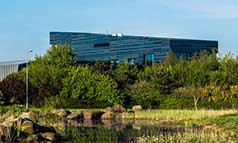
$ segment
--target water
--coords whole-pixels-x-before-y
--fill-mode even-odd
[[[162,125],[158,123],[150,121],[140,120],[79,120],[81,121],[66,120],[63,124],[61,123],[57,126],[58,125],[55,126],[58,131],[62,134],[63,142],[92,143],[134,143],[137,141],[138,137],[151,136],[156,136],[154,137],[163,136],[180,134],[183,133],[187,129],[181,126],[167,125]]]

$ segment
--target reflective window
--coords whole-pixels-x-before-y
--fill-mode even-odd
[[[130,58],[129,63],[133,65],[134,63],[135,65],[135,59],[131,59]]]
[[[154,54],[146,54],[145,57],[145,64],[148,65],[152,65],[154,62]]]

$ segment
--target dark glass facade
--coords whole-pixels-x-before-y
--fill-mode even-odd
[[[120,63],[127,59],[133,64],[137,63],[142,64],[148,64],[156,62],[161,62],[167,55],[171,49],[177,57],[183,56],[184,58],[189,59],[192,55],[201,51],[201,50],[205,50],[209,52],[213,49],[218,50],[218,41],[198,40],[181,39],[167,38],[149,37],[143,36],[128,36],[120,34],[104,34],[84,33],[62,32],[50,32],[50,44],[54,45],[67,44],[73,47],[75,53],[77,57],[77,61],[95,61],[99,60],[104,61],[109,61],[113,63]]]

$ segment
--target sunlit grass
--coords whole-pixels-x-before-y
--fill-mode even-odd
[[[174,121],[178,121],[193,120],[202,119],[211,118],[219,116],[233,114],[238,113],[237,110],[142,110],[144,111],[140,111],[133,113],[123,113],[122,118],[127,119],[133,118],[136,119],[146,119],[150,120]]]
[[[159,136],[155,137],[156,136],[150,136],[140,137],[137,139],[137,143],[190,143],[194,142],[201,143],[236,143],[237,141],[237,136],[228,136],[228,135],[221,132],[205,132],[207,131],[194,132],[188,131],[190,132],[181,133],[174,135]]]

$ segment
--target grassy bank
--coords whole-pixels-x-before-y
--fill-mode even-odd
[[[133,112],[123,112],[120,116],[116,116],[116,118],[129,119],[141,119],[156,122],[177,124],[186,126],[197,125],[213,125],[218,127],[219,128],[223,128],[226,130],[237,130],[238,128],[238,111],[233,109],[229,109],[231,110],[145,110]],[[10,110],[16,113],[20,113],[21,112],[26,111],[25,107],[23,106],[0,106],[0,116]],[[99,110],[104,111],[104,109],[67,109],[72,112],[83,111],[87,111],[91,110],[92,111]],[[30,108],[30,110],[39,111],[44,111],[49,112],[55,109],[47,108]]]
[[[238,111],[230,109],[231,110],[144,110],[133,112],[124,112],[120,114],[114,113],[118,115],[114,117],[126,121],[135,121],[134,126],[136,130],[140,130],[143,125],[155,124],[159,123],[158,126],[164,125],[165,127],[169,126],[174,127],[185,127],[185,131],[179,132],[178,134],[172,135],[169,134],[165,136],[148,136],[146,135],[138,137],[138,142],[141,143],[170,142],[229,142],[227,143],[234,142],[238,139],[237,133],[238,125]],[[29,110],[37,111],[42,112],[46,112],[47,114],[41,114],[41,116],[37,116],[37,121],[44,125],[51,126],[61,127],[55,124],[56,122],[63,123],[61,118],[53,114],[48,114],[54,110],[53,108],[30,108]],[[27,111],[24,106],[0,106],[0,118],[9,114],[4,115],[7,111],[11,111],[11,113],[18,115],[22,112]],[[104,109],[67,109],[72,112],[93,111],[97,110],[104,111]],[[198,131],[194,131],[193,129],[198,129]],[[71,133],[65,136],[71,136]],[[81,139],[81,135],[77,138]],[[105,125],[105,130],[108,130]],[[138,126],[138,128],[135,127]]]
[[[154,136],[140,137],[138,139],[138,143],[160,143],[158,142],[167,143],[187,143],[191,142],[202,143],[233,143],[237,142],[237,138],[233,136],[234,137],[225,135],[227,134],[212,132],[195,132],[197,133],[189,132],[185,132],[187,133],[177,134],[177,135],[153,137]]]
[[[223,115],[214,117],[212,118],[208,118],[201,120],[192,120],[188,122],[191,126],[191,124],[202,125],[210,125],[210,128],[214,127],[212,128],[216,129],[215,128],[221,129],[227,131],[234,132],[238,132],[238,113],[234,113],[234,114]]]
[[[183,122],[191,120],[198,120],[217,117],[224,115],[227,115],[234,114],[238,113],[237,110],[144,110],[142,111],[138,111],[134,113],[125,112],[122,116],[123,119],[144,119],[158,121],[166,121]]]

